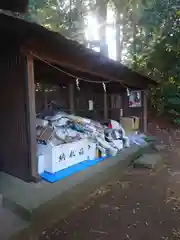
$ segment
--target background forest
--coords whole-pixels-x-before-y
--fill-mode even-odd
[[[159,114],[167,114],[171,116],[174,122],[180,123],[180,4],[179,0],[86,0],[29,0],[29,11],[24,18],[38,23],[69,38],[74,39],[85,45],[121,62],[126,65],[136,70],[146,74],[154,78],[160,82],[159,87],[150,90],[149,101],[150,107]]]

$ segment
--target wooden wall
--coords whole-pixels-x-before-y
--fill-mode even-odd
[[[85,92],[82,88],[79,92],[76,88],[75,90],[75,113],[80,116],[90,118],[94,120],[99,120],[99,121],[103,120],[104,112],[104,108],[103,103],[104,99],[103,98],[103,94],[101,93],[98,94],[93,92],[91,89],[87,90],[86,88]],[[92,100],[93,102],[93,110],[91,111],[89,111],[89,100]]]
[[[83,117],[87,117],[95,120],[102,121],[104,120],[104,93],[95,93],[89,86],[89,89],[80,89],[80,91],[74,86],[74,112],[75,114]],[[136,108],[129,107],[127,92],[122,91],[118,94],[107,94],[107,100],[108,118],[110,118],[119,121],[121,114],[121,108],[123,111],[123,116],[127,117],[132,116],[136,116],[140,118],[140,127],[142,131],[144,128],[144,120],[143,122],[144,116],[144,95],[143,90],[141,93],[142,107],[134,107]],[[58,105],[62,111],[70,112],[69,95],[68,87],[64,88],[57,86],[55,91],[47,93],[40,92],[36,92],[36,108],[38,112],[44,107],[44,102],[48,101],[55,101]],[[94,109],[91,111],[89,111],[89,100],[93,100]]]
[[[25,88],[26,84],[26,64],[25,57],[21,56],[18,49],[14,48],[9,45],[8,52],[1,49],[0,52],[0,57],[1,61],[0,68],[0,74],[1,78],[0,85],[0,119],[1,117],[0,126],[0,168],[4,171],[26,181],[31,181],[31,174],[29,154],[28,135],[28,130],[27,128],[29,120],[27,116],[26,99],[27,99],[26,94]]]
[[[122,102],[123,92],[118,93],[120,94],[109,94],[108,97],[108,114],[109,118],[119,121],[120,119],[120,112],[123,107]]]
[[[69,95],[68,89],[68,85],[67,87],[50,85],[51,84],[44,84],[40,85],[42,86],[44,90],[42,91],[36,91],[35,97],[36,103],[36,112],[38,113],[47,108],[47,104],[52,101],[56,102],[62,111],[66,111],[69,112],[69,104],[68,93]],[[45,89],[49,91],[46,92],[44,91]]]
[[[103,119],[104,109],[103,100],[104,102],[103,95],[104,94],[98,94],[94,93],[91,89],[87,90],[82,89],[79,91],[75,86],[74,89],[74,112],[75,114],[83,117],[87,117],[91,118],[95,120],[101,120]],[[70,113],[70,99],[69,94],[70,94],[68,86],[66,87],[59,86],[55,86],[53,91],[45,93],[46,92],[38,91],[36,93],[36,109],[37,113],[42,111],[45,107],[46,103],[51,101],[55,101],[62,111],[65,111]],[[89,106],[89,100],[93,100],[94,104],[94,108],[92,112],[88,110]],[[51,86],[49,85],[49,88],[53,87]],[[47,84],[46,87],[48,86]]]

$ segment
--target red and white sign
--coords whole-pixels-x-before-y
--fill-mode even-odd
[[[141,99],[141,91],[132,91],[130,92],[129,101],[129,107],[141,107],[142,106]]]

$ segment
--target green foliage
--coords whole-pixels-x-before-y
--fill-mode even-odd
[[[176,123],[178,115],[180,118],[180,94],[179,90],[180,86],[180,12],[178,8],[178,0],[160,0],[158,1],[152,1],[152,4],[148,5],[144,10],[143,16],[139,21],[138,26],[139,32],[136,36],[136,40],[137,70],[141,71],[158,80],[160,84],[158,88],[151,89],[150,94],[150,103],[152,107],[156,109],[159,114],[165,113],[170,114],[172,118],[176,117]],[[129,48],[129,52],[131,52],[131,48]]]
[[[92,10],[96,12],[97,19],[101,19],[104,12],[103,20],[106,26],[106,13],[103,9],[107,3],[113,3],[116,19],[116,23],[121,25],[120,37],[116,36],[116,42],[120,41],[118,50],[122,52],[118,57],[126,64],[130,66],[134,66],[138,71],[142,72],[159,81],[160,85],[156,88],[150,89],[149,100],[152,107],[160,114],[167,113],[176,118],[176,123],[180,117],[180,32],[180,9],[179,0],[121,0],[109,0],[105,1],[97,0],[48,0],[29,0],[29,11],[25,18],[29,20],[35,21],[44,26],[54,31],[60,32],[66,36],[85,43],[85,37],[86,17],[88,12]],[[125,56],[121,58],[123,50],[127,50]],[[105,35],[104,33],[99,35]]]
[[[65,0],[29,0],[29,6],[28,13],[23,17],[28,20],[34,21],[54,31],[59,32],[67,37],[82,41],[84,40],[84,39],[85,31],[84,33],[85,25],[85,17],[87,13],[87,10],[89,5],[87,5],[87,0],[82,0],[84,1],[78,0],[67,1]]]
[[[177,125],[180,125],[180,118],[175,118],[172,120],[172,124],[173,123]]]

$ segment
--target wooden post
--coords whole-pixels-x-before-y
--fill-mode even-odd
[[[147,130],[147,118],[148,110],[147,107],[148,109],[147,102],[147,91],[143,91],[143,130],[146,134]]]
[[[41,85],[43,86],[43,90],[44,104],[44,110],[47,111],[48,109],[48,100],[46,88],[46,84]]]
[[[107,120],[108,118],[108,104],[107,99],[108,101],[107,96],[107,92],[104,92],[104,120]]]
[[[74,84],[70,83],[69,86],[69,103],[70,113],[73,114],[75,110],[74,101]]]
[[[36,154],[36,122],[35,124],[36,118],[35,99],[35,90],[34,73],[33,56],[30,54],[28,54],[27,57],[27,72],[26,91],[26,96],[27,116],[27,120],[28,130],[27,128],[28,134],[29,156],[30,165],[32,177],[33,180],[37,180],[38,178],[38,172]]]

